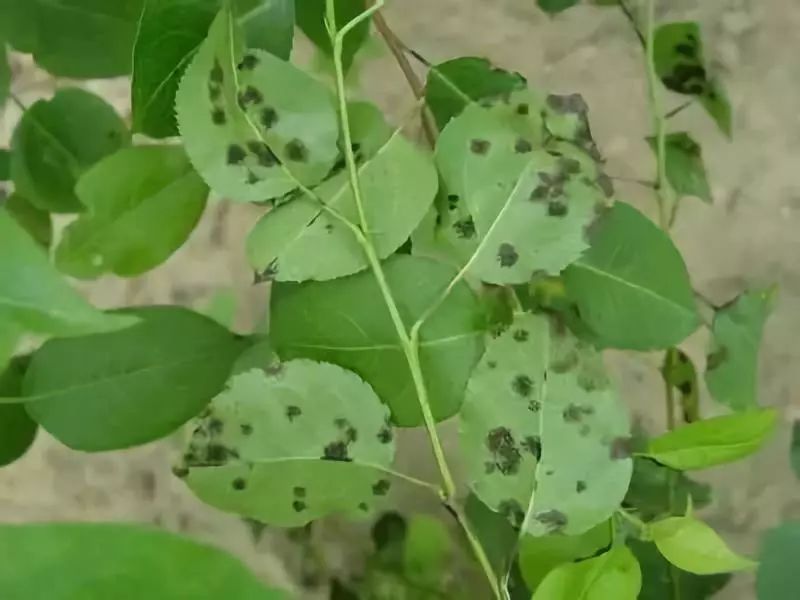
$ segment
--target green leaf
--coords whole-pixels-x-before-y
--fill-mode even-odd
[[[208,189],[199,175],[195,172],[182,148],[175,146],[138,146],[119,151],[103,160],[82,176],[76,187],[77,195],[88,211],[66,229],[55,254],[56,264],[61,271],[78,278],[89,279],[108,273],[129,277],[139,275],[159,265],[172,255],[186,240],[199,220],[205,207]]]
[[[518,73],[513,73],[494,67],[486,58],[470,57],[461,57],[444,62],[431,68],[428,75],[425,98],[439,128],[443,129],[451,119],[457,116],[472,102],[494,102],[510,96],[511,92],[526,89],[526,80]]]
[[[750,569],[756,567],[757,563],[734,553],[710,526],[690,516],[672,517],[649,524],[648,529],[656,546],[665,558],[680,569],[700,575],[706,575]]]
[[[249,261],[259,274],[269,269],[270,278],[282,281],[328,280],[352,274],[368,267],[368,260],[352,232],[338,219],[322,211],[317,201],[305,196],[283,204],[267,212],[250,234],[247,244]],[[397,250],[409,237],[431,206],[438,187],[438,178],[432,162],[425,153],[396,132],[372,158],[359,167],[360,184],[364,211],[375,249],[380,258],[386,258]],[[352,223],[360,222],[357,207],[346,172],[341,172],[321,185],[316,191],[320,198]]]
[[[220,288],[214,292],[210,299],[203,303],[202,307],[198,308],[198,312],[207,316],[228,329],[233,329],[236,319],[239,302],[236,292],[233,288]]]
[[[684,421],[690,423],[700,420],[699,407],[700,398],[697,371],[690,357],[679,348],[671,348],[665,354],[661,372],[666,384],[676,389],[679,394],[679,403]]]
[[[775,287],[765,290],[748,292],[741,295],[731,303],[721,308],[716,312],[712,328],[712,337],[705,377],[709,391],[716,400],[734,410],[745,410],[757,407],[758,355],[764,325],[772,309],[775,293]]]
[[[48,342],[33,354],[25,379],[23,390],[28,413],[43,427],[61,442],[74,449],[93,452],[125,448],[153,441],[170,433],[194,416],[221,390],[234,362],[247,344],[205,316],[177,307],[150,307],[123,312],[141,319],[138,324],[122,331]]]
[[[303,32],[313,43],[317,48],[330,57],[333,55],[331,40],[325,24],[326,8],[326,0],[302,0],[296,3],[296,16],[297,24]],[[352,30],[343,40],[342,57],[343,68],[346,73],[352,65],[356,54],[369,37],[370,31],[369,21],[364,21]],[[342,28],[365,10],[365,4],[360,0],[335,0],[336,26],[337,30]]]
[[[0,37],[0,109],[2,109],[6,101],[10,90],[11,76],[11,72],[7,56],[5,43],[1,35]]]
[[[36,64],[54,75],[76,79],[102,78],[126,75],[131,72],[133,46],[139,20],[145,0],[118,0],[111,2],[100,0],[27,0],[16,7],[6,9],[13,20],[9,29],[21,26],[22,32],[10,36],[10,41],[20,50],[33,53]]]
[[[700,323],[687,270],[681,255],[668,236],[632,206],[618,202],[593,230],[591,248],[563,274],[568,296],[577,303],[582,318],[605,346],[636,350],[646,350],[671,347],[681,341],[694,331]]]
[[[777,413],[773,408],[757,411],[750,411],[712,418],[683,426],[650,441],[645,455],[674,469],[683,470],[701,469],[736,461],[757,451],[773,433],[776,425]]]
[[[618,545],[606,553],[594,558],[580,562],[564,564],[551,571],[536,591],[532,600],[604,600],[613,598],[615,600],[637,600],[641,587],[642,574],[637,559],[625,545]]]
[[[698,575],[680,570],[672,566],[660,553],[653,543],[628,538],[627,543],[640,563],[643,579],[641,592],[637,600],[675,600],[675,588],[680,589],[680,597],[693,600],[705,600],[726,586],[732,577],[728,574]]]
[[[453,544],[448,531],[441,520],[427,515],[415,515],[409,522],[404,546],[403,567],[405,576],[414,584],[421,587],[438,587],[444,573],[446,573],[453,553]]]
[[[226,391],[216,397],[198,422],[190,441],[180,474],[199,498],[215,507],[279,526],[299,526],[332,513],[365,514],[388,493],[392,484],[390,467],[394,457],[393,432],[388,423],[389,414],[370,387],[355,374],[334,365],[306,360],[284,362],[270,374],[257,369],[234,376]]]
[[[10,152],[6,149],[0,148],[0,181],[8,181],[10,178]]]
[[[671,186],[679,196],[693,196],[711,204],[713,201],[700,146],[688,133],[681,132],[668,134],[665,139],[666,175]],[[651,137],[647,140],[654,152],[657,152],[657,140]]]
[[[11,148],[11,171],[16,190],[38,208],[52,212],[76,212],[82,209],[74,190],[75,184],[84,171],[104,157],[129,144],[129,135],[124,124],[112,107],[99,97],[80,89],[68,88],[57,91],[51,100],[41,100],[32,105],[23,115],[14,132]]]
[[[281,196],[303,184],[309,186],[317,184],[327,175],[337,158],[338,122],[331,95],[324,85],[290,64],[262,50],[244,51],[241,34],[228,7],[219,13],[210,29],[208,36],[185,73],[176,96],[178,125],[188,154],[197,170],[217,193],[238,201],[261,201]]]
[[[25,454],[33,442],[37,431],[37,424],[29,417],[22,404],[6,404],[0,403],[0,467],[10,464]],[[23,359],[15,359],[4,371],[0,371],[0,397],[16,397],[20,395],[27,361]],[[2,363],[0,359],[0,369],[2,369]]]
[[[470,378],[461,414],[461,446],[465,456],[470,487],[487,506],[506,515],[513,524],[536,536],[559,533],[578,536],[606,519],[620,506],[630,480],[632,465],[627,411],[608,380],[600,355],[565,331],[560,331],[543,316],[519,313],[510,327],[488,344],[486,352]]]
[[[518,535],[509,522],[506,517],[494,511],[485,505],[474,493],[470,492],[465,502],[464,511],[467,519],[485,551],[496,574],[502,575],[509,571],[509,565],[514,558]]]
[[[537,4],[541,9],[549,14],[556,14],[575,6],[581,0],[537,0]]]
[[[225,596],[243,600],[281,600],[288,597],[281,592],[268,589],[236,559],[222,551],[173,534],[133,525],[59,523],[55,524],[7,525],[0,527],[0,552],[5,558],[0,565],[0,587],[7,598],[47,598],[51,600],[97,600],[141,598],[191,598],[195,600],[212,600]]]
[[[49,263],[44,252],[4,209],[0,209],[0,322],[4,328],[17,326],[21,330],[42,334],[61,335],[77,335],[121,329],[135,323],[136,319],[127,316],[107,315],[93,308],[63,280]]]
[[[654,43],[654,61],[657,74],[668,89],[681,94],[696,96],[723,133],[730,137],[732,133],[731,108],[726,92],[720,83],[709,76],[705,64],[702,39],[698,22],[675,22],[664,24],[656,29]]]
[[[284,60],[289,60],[293,45],[295,22],[295,0],[234,0],[239,18],[239,23],[244,31],[246,47],[251,48],[256,48],[264,50]]]
[[[15,49],[22,52],[33,52],[37,39],[34,2],[20,2],[16,0],[0,0],[0,38],[4,39]]]
[[[792,427],[792,432],[790,452],[790,462],[793,470],[798,479],[800,479],[800,420],[795,420]]]
[[[10,216],[40,245],[45,249],[49,249],[52,241],[53,233],[53,228],[51,218],[49,213],[34,206],[28,201],[17,193],[10,195],[2,205]]]
[[[797,558],[800,551],[800,521],[790,521],[768,531],[763,537],[760,554],[760,564],[757,576],[757,590],[759,600],[795,600],[800,582],[800,571],[797,567]]]
[[[561,565],[590,558],[597,555],[599,551],[611,545],[611,527],[608,522],[604,522],[577,536],[551,535],[536,537],[527,535],[522,538],[519,550],[519,564],[525,581],[530,589],[536,589],[549,573]]]
[[[306,358],[333,363],[354,371],[367,382],[390,408],[395,423],[406,428],[423,423],[410,370],[391,318],[374,276],[370,271],[329,282],[275,285],[273,292],[270,336],[278,353],[283,359]],[[452,416],[459,410],[470,373],[482,353],[485,317],[475,296],[466,284],[460,282],[420,330],[420,360],[434,418],[440,421]],[[384,271],[406,327],[410,328],[438,297],[455,275],[454,269],[430,260],[399,254],[384,263]]]

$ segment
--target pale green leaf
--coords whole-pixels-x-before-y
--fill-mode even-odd
[[[77,194],[87,211],[66,229],[55,255],[56,264],[61,271],[78,278],[89,279],[108,273],[129,277],[139,275],[159,265],[172,255],[186,240],[200,218],[205,207],[208,188],[192,167],[183,150],[176,146],[139,146],[119,151],[103,160],[82,176],[76,187]]]
[[[800,521],[790,521],[768,531],[764,536],[761,544],[760,559],[756,586],[759,600],[795,600],[797,596],[797,591],[800,587],[800,571],[797,567],[797,559],[800,554]]]
[[[237,310],[239,306],[239,301],[236,292],[233,288],[221,288],[216,291],[209,300],[202,305],[197,311],[209,317],[224,327],[231,329],[233,328],[236,320]]]
[[[532,600],[628,600],[637,600],[641,588],[642,576],[639,564],[632,552],[625,545],[618,545],[602,555],[581,562],[564,564],[550,572],[536,591]]]
[[[8,404],[0,403],[0,467],[10,464],[22,456],[28,449],[33,442],[37,431],[37,425],[29,416],[22,404]],[[0,397],[15,397],[20,395],[25,371],[27,364],[27,359],[15,359],[3,371],[3,361],[0,359]]]
[[[665,140],[666,174],[669,184],[679,196],[694,196],[708,203],[713,202],[710,186],[707,177],[700,145],[686,132],[668,134]],[[653,151],[657,153],[657,146],[656,139],[651,137],[648,141]]]
[[[736,461],[757,451],[773,433],[776,425],[777,413],[772,408],[758,411],[750,411],[712,418],[682,426],[650,441],[645,455],[659,462],[678,470],[700,469]]]
[[[278,353],[283,359],[308,358],[333,363],[354,371],[366,381],[390,408],[395,423],[403,427],[422,425],[422,417],[414,385],[405,354],[375,278],[371,271],[328,282],[275,285],[273,293],[270,335]],[[483,352],[483,333],[486,327],[485,317],[474,293],[462,282],[454,288],[444,303],[427,320],[420,331],[420,360],[434,419],[443,420],[459,412],[469,374]],[[410,328],[438,297],[455,275],[454,269],[430,260],[399,254],[385,262],[383,268],[406,328]]]
[[[569,297],[577,303],[581,317],[604,345],[624,349],[644,350],[669,347],[681,341],[694,331],[700,323],[687,270],[681,255],[668,236],[632,206],[618,202],[605,217],[598,222],[592,233],[592,247],[574,264],[565,271],[563,277]]]
[[[332,57],[333,51],[329,33],[325,25],[326,13],[326,0],[301,0],[296,2],[296,14],[297,24],[306,36],[313,42],[315,46],[327,55]],[[369,37],[370,21],[364,21],[351,31],[343,40],[342,55],[343,68],[346,73],[351,66],[358,51],[365,43]],[[335,0],[335,25],[337,30],[342,28],[365,10],[366,6],[361,0]]]
[[[217,508],[280,526],[298,526],[332,513],[365,514],[388,493],[393,483],[390,469],[394,456],[393,432],[389,424],[389,414],[370,387],[355,374],[334,365],[306,360],[295,360],[279,364],[269,373],[256,369],[235,376],[230,382],[228,389],[214,399],[209,408],[199,419],[178,472],[197,496]]]
[[[721,308],[716,312],[712,328],[712,338],[707,363],[705,378],[709,391],[716,400],[734,410],[745,410],[757,407],[758,356],[764,325],[772,309],[776,289],[772,288],[766,290],[743,293],[731,303]]]
[[[23,394],[28,412],[42,427],[67,446],[83,451],[102,451],[129,447],[153,441],[169,434],[198,413],[222,388],[236,359],[247,344],[206,317],[180,307],[150,307],[123,312],[141,319],[138,324],[123,331],[48,342],[33,355],[24,380]]]
[[[281,196],[297,188],[299,183],[309,186],[317,184],[327,175],[337,158],[338,123],[331,94],[324,85],[290,64],[262,50],[244,50],[240,32],[229,9],[224,7],[212,25],[207,37],[183,77],[176,98],[178,124],[188,153],[195,167],[217,193],[238,201],[260,201]]]
[[[208,600],[229,597],[239,600],[282,600],[289,597],[280,591],[267,589],[236,559],[222,551],[173,534],[133,525],[59,523],[55,524],[7,525],[0,527],[0,554],[5,558],[0,564],[0,589],[6,599],[89,600],[179,599]]]
[[[664,557],[675,566],[691,573],[705,575],[751,569],[756,567],[757,563],[733,552],[710,526],[690,516],[670,517],[669,518],[649,524],[648,529],[652,539]]]
[[[7,323],[23,331],[48,335],[75,335],[114,330],[132,325],[137,320],[128,316],[108,315],[93,308],[74,290],[59,275],[49,263],[44,252],[4,209],[0,209],[0,322],[5,328]]]
[[[11,217],[39,244],[45,249],[49,249],[52,241],[53,233],[53,229],[51,217],[49,213],[34,206],[19,194],[13,193],[2,205]]]
[[[282,281],[328,280],[348,275],[366,268],[368,264],[363,248],[358,244],[352,231],[338,219],[323,211],[315,199],[301,197],[272,209],[260,220],[248,238],[247,247],[250,264],[261,274],[269,267],[272,278]],[[424,153],[397,132],[370,160],[358,167],[364,212],[375,248],[379,258],[386,258],[405,242],[420,222],[432,204],[438,185],[438,178],[432,162]],[[359,223],[359,215],[347,174],[342,172],[322,184],[316,191],[320,199],[352,223]]]
[[[471,488],[487,506],[506,515],[513,524],[536,536],[555,533],[578,535],[607,519],[619,507],[629,484],[632,468],[628,414],[606,375],[600,354],[537,314],[518,314],[509,328],[488,344],[486,352],[470,378],[461,414],[461,446],[465,456]]]
[[[104,157],[129,144],[129,135],[124,124],[112,107],[99,97],[80,89],[66,88],[56,92],[51,100],[38,100],[24,113],[14,132],[11,148],[11,172],[16,191],[37,207],[52,212],[77,212],[82,208],[74,190],[75,184],[84,171]]]

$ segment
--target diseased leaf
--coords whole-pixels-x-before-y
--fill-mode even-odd
[[[26,332],[57,336],[76,335],[115,330],[132,325],[137,320],[128,316],[104,314],[90,306],[81,296],[66,283],[49,263],[44,252],[4,209],[0,208],[0,322],[3,328],[17,328],[19,333]]]
[[[45,249],[49,249],[52,240],[53,230],[51,218],[49,213],[34,206],[24,198],[18,194],[14,193],[2,204],[3,207],[19,226],[26,230],[29,235],[41,246]]]
[[[73,449],[93,452],[125,448],[156,440],[170,433],[194,416],[221,390],[235,360],[246,347],[246,343],[206,317],[180,307],[150,307],[121,312],[142,319],[138,324],[122,331],[48,342],[33,355],[24,380],[23,394],[28,412],[38,423],[61,442]]]
[[[712,328],[712,337],[705,377],[709,391],[716,400],[734,410],[742,411],[757,407],[758,355],[764,325],[772,309],[775,293],[775,288],[765,290],[748,292],[741,295],[731,303],[721,308],[716,312]]]
[[[577,303],[581,319],[585,321],[605,346],[636,350],[667,348],[681,341],[694,331],[700,323],[687,270],[682,257],[668,236],[632,206],[618,202],[593,229],[591,248],[563,273],[568,296]]]
[[[281,196],[303,185],[316,185],[327,175],[337,158],[338,123],[331,95],[324,85],[290,64],[262,50],[244,50],[242,36],[227,6],[219,14],[210,28],[208,36],[188,68],[181,82],[176,99],[178,123],[188,155],[197,170],[217,193],[238,201],[261,201]]]
[[[173,534],[133,525],[52,523],[54,524],[0,525],[0,552],[5,558],[0,564],[0,587],[7,598],[40,598],[44,593],[49,600],[107,600],[111,598],[190,598],[198,600],[212,600],[227,595],[238,600],[282,600],[289,598],[280,591],[267,589],[236,559],[222,551]]]
[[[650,441],[645,455],[674,469],[683,470],[700,469],[736,461],[757,451],[773,433],[778,415],[772,408],[758,411],[750,411],[708,419],[680,427]]]
[[[550,572],[561,565],[587,559],[597,555],[599,551],[611,545],[611,526],[607,521],[599,524],[578,536],[558,535],[550,535],[539,537],[535,537],[527,535],[522,538],[518,558],[522,574],[529,588],[536,589]]]
[[[297,25],[318,49],[330,57],[334,54],[329,34],[325,24],[326,12],[326,0],[302,0],[296,3],[296,15]],[[370,30],[370,21],[363,21],[343,39],[342,58],[343,68],[346,73],[351,66],[358,51],[369,38]],[[336,30],[341,29],[365,10],[366,6],[361,0],[335,0]]]
[[[280,364],[269,373],[257,369],[234,376],[226,391],[215,398],[208,409],[199,419],[178,473],[185,477],[189,488],[204,501],[218,508],[279,526],[299,526],[332,513],[365,514],[389,492],[393,482],[389,469],[394,457],[393,432],[389,424],[389,414],[370,387],[355,374],[334,365],[306,360],[295,360]]]
[[[800,553],[800,521],[790,521],[768,531],[763,537],[759,556],[760,563],[757,575],[757,591],[759,600],[795,600],[800,582],[800,571],[797,567],[797,558]]]
[[[511,92],[525,90],[526,80],[518,73],[513,73],[494,67],[486,58],[472,57],[461,57],[444,62],[431,68],[428,74],[425,99],[440,129],[444,128],[452,118],[457,117],[471,102],[496,102],[501,99],[510,97]]]
[[[55,254],[56,264],[61,271],[78,278],[89,279],[108,273],[129,277],[141,274],[161,264],[185,242],[200,218],[205,207],[208,189],[199,175],[195,172],[182,148],[175,146],[139,146],[122,150],[104,159],[81,177],[75,191],[88,211],[66,229]]]
[[[282,281],[328,280],[348,275],[367,268],[368,262],[363,249],[358,243],[352,231],[338,219],[323,211],[316,200],[304,196],[283,204],[267,212],[250,234],[247,244],[249,261],[259,274],[269,269],[270,278]],[[379,258],[386,258],[398,249],[410,236],[432,204],[438,185],[438,178],[432,162],[425,154],[397,132],[359,168],[360,185],[363,207],[373,243]],[[322,184],[316,191],[320,199],[352,223],[360,222],[357,207],[346,172],[342,172]]]
[[[636,600],[641,589],[642,575],[637,559],[625,545],[618,545],[600,556],[576,563],[569,563],[559,566],[548,574],[533,596],[532,600],[604,600],[612,598],[616,600]]]
[[[654,47],[654,61],[657,74],[668,89],[681,94],[696,96],[723,133],[729,137],[732,135],[731,108],[726,92],[720,82],[710,77],[706,68],[703,50],[703,45],[699,25],[695,22],[674,22],[661,25],[655,32]]]
[[[390,408],[394,423],[406,427],[423,424],[418,401],[407,360],[374,275],[370,271],[330,282],[275,285],[273,291],[270,335],[278,353],[283,359],[304,358],[330,362],[354,371],[367,382]],[[420,330],[420,360],[435,420],[444,420],[459,411],[470,372],[482,353],[485,318],[475,296],[465,283],[456,286],[447,299]],[[384,263],[384,271],[405,325],[408,329],[439,296],[455,275],[454,269],[430,260],[399,254]]]
[[[629,445],[630,433],[627,412],[608,380],[599,354],[540,315],[518,314],[510,327],[488,344],[486,352],[470,378],[461,414],[461,445],[467,465],[470,487],[487,506],[506,515],[513,524],[536,536],[559,533],[569,535],[581,534],[608,518],[621,503],[629,484],[632,468]]]
[[[790,453],[790,462],[793,470],[798,479],[800,479],[800,420],[795,420],[792,426],[792,433]]]
[[[11,148],[11,172],[16,191],[40,209],[60,213],[78,212],[82,208],[74,190],[75,184],[84,171],[104,157],[127,145],[130,137],[123,122],[111,106],[99,97],[80,89],[67,88],[57,91],[51,100],[39,100],[25,111],[14,132]]]
[[[700,146],[687,132],[668,134],[665,141],[666,159],[666,175],[669,183],[679,196],[693,196],[711,204],[713,201]],[[657,146],[656,139],[651,137],[647,139],[653,151],[657,153]]]
[[[544,11],[551,15],[559,13],[576,5],[581,0],[537,0],[538,6]]]
[[[649,524],[648,528],[654,542],[664,557],[679,569],[701,575],[705,575],[751,569],[757,566],[756,562],[738,555],[732,551],[710,526],[690,516],[681,517],[671,517]]]
[[[699,389],[697,371],[690,357],[678,348],[673,348],[666,351],[662,368],[662,376],[666,384],[671,386],[679,392],[679,401],[684,421],[688,423],[692,423],[700,420],[699,407]]]
[[[0,403],[0,467],[10,464],[24,455],[33,442],[37,431],[37,424],[29,417],[22,404],[8,404]],[[15,359],[3,370],[3,361],[0,359],[0,397],[12,398],[21,395],[22,382],[27,364],[27,359]]]

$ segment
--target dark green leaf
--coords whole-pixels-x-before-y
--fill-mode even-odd
[[[11,76],[11,72],[7,57],[5,44],[1,35],[0,37],[0,109],[2,109],[6,101],[10,90]]]
[[[35,0],[21,2],[17,0],[0,0],[0,38],[5,39],[16,50],[29,53],[34,51],[37,41],[37,32],[35,14]]]
[[[723,132],[730,137],[732,132],[731,109],[725,90],[720,83],[709,76],[705,63],[702,40],[699,25],[695,22],[675,22],[662,25],[656,30],[654,44],[654,59],[656,72],[666,87],[675,92],[698,97],[701,103]]]
[[[206,412],[199,418],[189,443],[182,468],[189,488],[204,501],[221,509],[280,526],[299,526],[332,513],[365,514],[388,493],[393,483],[390,469],[395,449],[388,411],[368,385],[353,373],[334,365],[306,360],[283,362],[269,373],[256,369],[234,376],[226,391],[215,398]]]
[[[168,434],[197,414],[221,390],[235,360],[245,347],[245,343],[208,318],[179,307],[151,307],[123,312],[141,318],[140,323],[122,331],[48,342],[33,354],[23,387],[27,410],[30,415],[52,435],[71,448],[87,451],[102,451],[129,447],[155,440]]]
[[[482,502],[474,492],[470,492],[465,503],[465,513],[468,520],[486,552],[495,572],[500,575],[508,572],[510,564],[514,557],[514,552],[518,537],[518,533],[511,525],[506,517],[491,509]]]
[[[549,14],[556,14],[561,12],[576,5],[581,0],[537,0],[537,4],[541,9]]]
[[[453,543],[448,531],[442,521],[431,516],[419,514],[414,516],[410,519],[404,546],[404,561],[403,568],[406,578],[413,584],[421,588],[434,588],[439,585],[448,568],[453,552]]]
[[[34,206],[20,195],[15,193],[10,196],[2,205],[5,209],[28,234],[45,249],[49,249],[52,241],[53,233],[52,221],[49,213]]]
[[[29,107],[18,124],[12,139],[11,171],[16,191],[37,207],[52,212],[77,212],[82,208],[73,188],[81,174],[98,161],[129,143],[129,135],[124,124],[112,107],[99,97],[80,89],[68,88],[59,90],[51,100],[41,100]]]
[[[326,0],[300,0],[296,5],[296,14],[297,24],[306,36],[326,55],[331,56],[333,52],[329,34],[325,26]],[[343,45],[342,60],[345,72],[349,69],[353,62],[356,53],[368,39],[370,26],[369,20],[360,24],[345,37]],[[336,26],[339,30],[364,11],[366,6],[362,0],[335,0],[336,14]]]
[[[8,181],[10,178],[10,154],[9,150],[5,149],[0,149],[0,182],[4,181]]]
[[[227,597],[243,600],[282,600],[289,597],[281,592],[265,588],[238,560],[217,549],[168,533],[131,525],[62,523],[58,524],[9,525],[0,526],[0,554],[5,558],[0,563],[0,589],[8,599],[95,600],[144,598],[210,600]]]
[[[666,173],[669,183],[679,196],[693,196],[709,203],[713,201],[700,146],[687,132],[669,134],[666,138]],[[652,150],[657,151],[656,138],[647,138]]]
[[[293,45],[295,21],[295,8],[296,0],[235,0],[240,26],[244,29],[245,43],[248,48],[256,48],[264,50],[284,60],[289,60]],[[306,0],[299,0],[303,4]]]
[[[487,59],[474,57],[463,57],[448,61],[432,67],[428,75],[425,99],[435,118],[439,128],[443,129],[451,119],[457,116],[472,102],[488,101],[493,102],[506,98],[514,91],[525,89],[527,81],[519,74],[510,72],[494,67]]]
[[[367,381],[391,410],[394,421],[401,426],[416,426],[422,423],[417,397],[404,352],[374,276],[370,271],[328,282],[276,285],[273,292],[271,338],[281,358],[309,358],[334,363],[354,371]],[[420,358],[434,417],[443,420],[455,414],[460,408],[469,374],[483,351],[484,316],[472,291],[463,283],[456,286],[448,298],[423,326],[420,333]],[[455,275],[453,268],[425,259],[403,255],[394,257],[384,263],[384,270],[406,327],[410,327],[436,299]]]
[[[22,456],[32,444],[36,434],[37,425],[28,415],[23,405],[19,404],[0,404],[0,467],[10,464]],[[0,397],[12,398],[21,395],[22,383],[27,363],[27,359],[16,359],[10,363],[4,371],[0,370]],[[2,369],[2,361],[0,361],[0,369]]]
[[[66,229],[56,252],[56,264],[61,271],[78,278],[89,279],[108,273],[129,277],[141,274],[161,264],[185,242],[197,223],[205,207],[208,188],[192,167],[182,148],[175,146],[138,146],[119,151],[103,160],[82,176],[76,187],[77,194],[87,211]]]
[[[628,204],[617,203],[605,217],[598,222],[591,235],[591,248],[563,274],[568,295],[577,303],[581,317],[597,335],[603,344],[611,347],[639,350],[666,348],[681,341],[696,329],[700,322],[687,270],[681,255],[668,236],[637,210]]]
[[[800,420],[795,420],[792,427],[792,434],[790,452],[790,462],[793,470],[798,479],[800,479]]]
[[[762,541],[760,556],[760,565],[757,576],[757,591],[759,600],[795,600],[797,596],[797,591],[800,587],[800,571],[797,567],[797,558],[800,553],[800,521],[790,521],[768,531]]]
[[[697,371],[690,357],[679,349],[673,348],[666,351],[662,368],[662,376],[666,385],[672,386],[677,391],[684,421],[690,423],[700,420],[699,407],[700,396]]]
[[[758,406],[757,393],[759,361],[758,357],[764,325],[772,309],[776,290],[772,288],[764,290],[748,292],[739,296],[731,303],[721,308],[716,312],[712,328],[712,337],[705,378],[709,391],[716,400],[734,410],[747,410]]]

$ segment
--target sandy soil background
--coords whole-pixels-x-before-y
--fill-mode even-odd
[[[794,0],[671,0],[661,17],[701,20],[709,58],[726,83],[734,108],[734,140],[726,141],[699,107],[686,110],[674,120],[673,127],[690,129],[703,145],[715,199],[713,206],[685,200],[674,233],[699,291],[716,302],[728,301],[741,288],[777,282],[781,297],[766,329],[761,362],[761,402],[781,409],[784,423],[774,442],[751,461],[701,474],[700,478],[717,486],[715,502],[704,514],[740,552],[755,551],[761,531],[787,518],[800,518],[800,485],[790,474],[788,462],[789,421],[800,416],[798,333],[800,329],[800,201],[800,63],[796,31],[800,30],[800,3]],[[618,10],[581,8],[550,20],[534,6],[534,0],[392,0],[385,14],[404,41],[435,62],[460,55],[484,55],[500,66],[520,71],[534,86],[557,93],[580,92],[590,105],[593,132],[608,160],[608,172],[619,177],[651,177],[653,160],[643,139],[649,129],[642,62],[638,45]],[[52,519],[137,521],[154,523],[223,546],[240,556],[257,572],[278,585],[292,586],[292,554],[281,535],[266,535],[256,544],[248,527],[239,520],[201,505],[171,476],[169,468],[177,446],[170,440],[129,451],[98,455],[77,454],[62,447],[42,433],[25,459],[0,472],[0,521],[23,522]],[[242,304],[240,325],[246,328],[261,315],[266,301],[263,288],[253,288],[243,255],[243,239],[257,213],[251,207],[214,204],[187,245],[159,269],[135,280],[103,279],[86,289],[94,301],[103,306],[170,302],[200,307],[220,289],[234,288]],[[615,355],[611,360],[627,401],[651,429],[663,428],[662,392],[657,370],[659,357]],[[411,105],[412,97],[388,53],[376,41],[360,66],[360,94],[379,103],[390,115],[399,116]],[[14,90],[26,101],[49,95],[58,84],[16,55]],[[121,113],[129,115],[128,81],[88,82],[88,87],[112,100]],[[751,577],[740,576],[717,597],[728,600],[753,598]],[[618,195],[653,214],[654,204],[641,188],[618,183]],[[701,331],[685,344],[689,352],[702,366],[707,336]],[[0,121],[0,143],[6,142],[18,114],[11,106]],[[425,472],[426,453],[404,455],[403,462]],[[720,410],[705,399],[706,414]],[[299,55],[311,54],[300,44]]]

